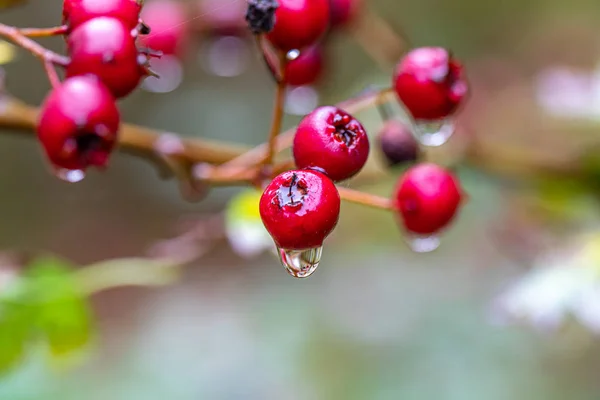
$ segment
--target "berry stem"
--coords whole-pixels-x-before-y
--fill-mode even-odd
[[[3,37],[11,41],[34,55],[44,62],[49,62],[58,65],[65,66],[69,64],[69,58],[54,52],[42,46],[33,40],[24,35],[19,29],[11,26],[0,23],[0,37]]]
[[[281,131],[284,109],[286,84],[285,79],[285,69],[287,62],[286,53],[280,51],[278,54],[279,77],[277,84],[272,121],[267,144],[267,150],[263,160],[261,160],[263,166],[268,167],[272,165],[275,152],[276,152],[277,142],[277,137]]]
[[[391,200],[387,198],[363,192],[351,189],[338,186],[338,191],[341,199],[349,202],[363,205],[371,207],[390,211],[393,209]]]
[[[53,64],[49,61],[44,59],[44,63],[43,61],[45,71],[50,83],[53,88],[57,88],[60,84],[60,80]]]
[[[21,35],[31,38],[48,37],[67,34],[68,29],[68,25],[63,25],[59,26],[46,28],[22,28],[18,29]]]

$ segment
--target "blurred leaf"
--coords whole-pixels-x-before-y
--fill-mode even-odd
[[[0,0],[0,9],[15,6],[21,4],[23,4],[27,1],[25,0]]]
[[[261,196],[261,192],[254,190],[245,190],[232,198],[227,207],[225,216],[226,220],[226,234],[229,242],[233,250],[239,255],[243,257],[250,258],[257,256],[266,250],[274,248],[271,237],[265,228],[260,216],[259,207],[259,203]]]
[[[30,309],[25,305],[7,301],[3,301],[0,305],[0,373],[5,373],[19,363],[23,356],[26,349],[27,342],[30,337],[32,322]]]
[[[7,64],[15,59],[17,53],[16,51],[16,47],[10,43],[6,42],[7,41],[0,40],[0,65]]]

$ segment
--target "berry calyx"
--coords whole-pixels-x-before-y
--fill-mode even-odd
[[[419,146],[409,127],[400,120],[392,119],[385,122],[385,123],[379,132],[377,137],[380,149],[384,156],[388,166],[395,166],[403,163],[417,161],[419,154]]]
[[[468,93],[468,84],[463,75],[463,67],[446,49],[438,47],[422,47],[410,51],[399,63],[396,68],[393,85],[398,97],[416,120],[437,120],[445,118],[454,113],[466,97]]]
[[[451,223],[459,209],[463,195],[458,179],[450,172],[436,164],[424,163],[408,169],[398,182],[393,199],[395,209],[403,226],[408,232],[421,235],[431,235],[437,233]]]
[[[268,39],[275,48],[286,52],[295,49],[300,50],[308,46],[315,44],[320,37],[326,32],[329,22],[329,4],[328,0],[278,0],[279,6],[275,13],[275,24],[273,29],[267,36]]]
[[[285,70],[285,81],[290,85],[296,86],[309,85],[314,83],[321,77],[323,70],[323,56],[321,48],[318,46],[313,46],[302,51],[299,56],[295,59],[287,62]]]
[[[328,177],[317,171],[305,170],[297,170],[284,172],[276,177],[266,188],[259,202],[260,214],[265,227],[272,237],[277,246],[282,249],[295,250],[317,248],[321,246],[324,240],[333,230],[337,224],[340,210],[340,197],[336,187]]]
[[[275,0],[248,0],[247,10],[245,16],[246,21],[251,32],[256,35],[257,34],[267,33],[274,29],[273,28],[275,23],[275,13],[280,4]]]
[[[111,17],[120,20],[129,30],[133,29],[138,25],[140,12],[143,4],[143,0],[64,0],[63,5],[63,23],[68,24],[71,31],[80,25],[96,17]]]
[[[348,24],[355,19],[359,12],[361,6],[362,0],[329,0],[330,6],[330,23],[332,28],[340,27]]]
[[[98,17],[90,20],[79,26],[69,35],[67,43],[71,61],[66,70],[67,77],[89,74],[96,75],[106,85],[116,98],[124,97],[133,91],[138,85],[140,81],[147,73],[144,64],[147,60],[146,56],[139,53],[135,43],[135,39],[130,30],[119,19],[107,17]]]
[[[155,51],[159,51],[166,55],[178,55],[185,45],[188,39],[187,18],[185,9],[182,3],[178,1],[168,0],[156,0],[146,3],[141,14],[141,18],[144,24],[150,28],[150,33],[139,37],[141,44]]]
[[[84,170],[89,166],[105,166],[115,145],[120,122],[120,116],[114,99],[110,92],[96,77],[89,75],[66,79],[61,85],[51,91],[42,106],[37,128],[38,137],[51,163],[57,167],[72,170]]]
[[[370,146],[367,134],[361,123],[348,113],[336,107],[330,106],[324,106],[316,109],[305,117],[298,126],[293,143],[293,154],[296,165],[300,168],[312,168],[323,172],[334,181],[340,181],[350,178],[360,171],[367,161]]]

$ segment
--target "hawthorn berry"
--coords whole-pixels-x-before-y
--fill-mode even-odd
[[[117,99],[126,96],[136,88],[141,80],[147,73],[145,68],[146,56],[139,52],[135,43],[135,38],[127,27],[119,19],[107,17],[100,17],[89,20],[78,27],[69,35],[67,43],[71,61],[66,69],[67,77],[89,74],[97,75]]]
[[[326,32],[329,24],[329,0],[278,0],[279,6],[275,13],[275,24],[273,30],[266,36],[274,47],[282,51],[289,51],[295,49],[300,50],[316,43],[319,38]]]
[[[110,92],[100,80],[92,75],[67,78],[62,84],[51,91],[43,103],[37,126],[38,137],[51,163],[57,167],[72,170],[84,170],[89,166],[105,166],[116,143],[120,120],[120,116],[114,99]]]
[[[362,0],[329,0],[330,8],[330,24],[332,28],[335,28],[346,25],[356,18],[360,10]]]
[[[143,4],[143,0],[64,0],[63,5],[63,23],[68,24],[70,30],[74,29],[80,25],[96,17],[111,17],[119,20],[130,30],[135,28],[139,23],[139,17]]]
[[[412,162],[416,161],[419,155],[419,146],[409,127],[402,122],[396,119],[389,119],[382,127],[377,136],[379,146],[389,167],[408,162]]]
[[[438,47],[423,47],[412,50],[400,61],[395,70],[393,86],[398,97],[416,120],[437,120],[445,118],[454,113],[466,97],[468,93],[468,84],[463,75],[463,67],[446,49]]]
[[[141,13],[141,18],[144,24],[150,28],[150,33],[147,35],[140,36],[139,40],[144,46],[156,51],[159,51],[166,55],[178,55],[186,43],[189,34],[186,22],[188,18],[184,7],[182,3],[178,1],[168,0],[157,0],[146,3]]]
[[[461,204],[463,194],[458,179],[451,173],[438,165],[430,163],[423,163],[408,169],[399,180],[393,197],[394,207],[402,224],[408,232],[420,235],[433,235],[449,225],[456,215]]]
[[[316,248],[320,247],[325,239],[333,230],[337,224],[340,210],[340,196],[333,182],[326,176],[318,171],[308,170],[295,170],[285,172],[279,175],[268,185],[260,199],[259,207],[262,220],[266,228],[279,248],[289,250],[298,250]]]
[[[340,181],[350,178],[360,171],[367,160],[370,146],[367,134],[361,123],[348,113],[336,107],[330,106],[323,106],[316,109],[305,117],[298,125],[293,144],[293,154],[296,165],[301,169],[308,168],[316,169],[323,172],[334,181]]]
[[[323,70],[323,56],[321,48],[318,46],[313,46],[302,51],[297,58],[288,62],[285,68],[285,81],[290,85],[296,86],[309,85],[315,83],[321,75]]]

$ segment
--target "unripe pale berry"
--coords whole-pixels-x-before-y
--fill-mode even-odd
[[[288,62],[285,69],[285,80],[289,85],[298,86],[314,84],[320,77],[323,71],[323,62],[324,64],[322,49],[318,46],[313,46],[304,50],[303,50],[297,58]]]
[[[78,169],[83,170],[90,166],[105,166],[115,145],[120,122],[120,116],[114,99],[109,90],[95,77],[91,75],[68,78],[62,84],[51,91],[42,105],[37,127],[38,137],[51,163],[57,167],[72,170]]]
[[[64,0],[63,5],[63,23],[68,24],[71,31],[80,25],[96,17],[110,17],[118,19],[130,30],[136,27],[139,22],[139,15],[142,8],[143,0]]]
[[[300,168],[312,168],[322,171],[334,181],[340,181],[350,178],[360,171],[366,162],[369,154],[369,142],[368,137],[361,123],[348,113],[336,107],[330,106],[324,106],[316,109],[305,117],[298,125],[293,144],[293,154],[296,165]]]
[[[385,122],[380,130],[377,137],[379,146],[389,166],[393,166],[404,163],[416,161],[419,155],[419,146],[417,141],[408,126],[399,120],[392,119]]]
[[[96,75],[111,91],[116,98],[120,98],[126,96],[136,88],[141,80],[146,74],[144,67],[145,56],[139,53],[130,30],[118,19],[107,17],[100,17],[89,20],[75,29],[68,37],[68,51],[71,57],[71,61],[66,70],[67,77],[89,74]]]
[[[307,249],[320,247],[325,239],[333,230],[337,224],[340,210],[340,197],[336,187],[328,177],[316,171],[306,170],[286,171],[275,178],[264,191],[259,204],[261,218],[266,228],[279,248],[291,250]]]
[[[185,8],[181,2],[172,0],[157,0],[147,2],[144,7],[141,14],[142,21],[151,29],[150,33],[147,35],[140,36],[140,41],[144,46],[167,55],[178,55],[186,44],[189,34],[187,21],[189,18],[186,14]]]
[[[296,49],[300,50],[316,43],[319,38],[326,32],[329,24],[329,0],[278,0],[279,6],[275,14],[275,25],[273,29],[267,36],[268,40],[278,49],[286,52],[290,50]]]
[[[407,170],[399,180],[393,198],[395,210],[398,214],[400,222],[408,232],[421,235],[430,235],[439,232],[452,222],[460,207],[463,194],[458,180],[452,173],[437,165],[429,163],[423,163],[415,166]]]
[[[437,47],[422,47],[410,51],[398,64],[395,72],[393,86],[398,97],[416,120],[437,120],[445,118],[454,113],[466,97],[468,93],[468,84],[463,75],[463,67],[458,61],[454,59],[446,49]]]

